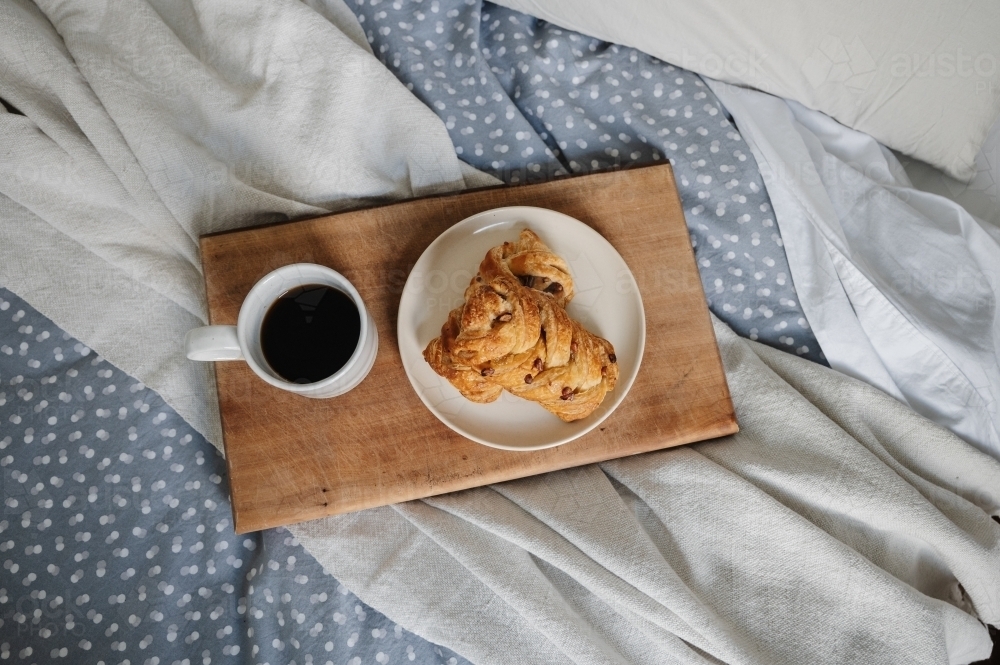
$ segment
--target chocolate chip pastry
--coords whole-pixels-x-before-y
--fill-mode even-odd
[[[504,389],[517,396],[537,402],[567,423],[590,415],[614,386],[619,375],[613,344],[587,331],[564,310],[574,295],[574,284],[565,261],[549,249],[533,231],[524,229],[516,243],[507,242],[490,250],[480,265],[479,271],[465,291],[463,305],[451,311],[439,337],[431,341],[424,352],[424,357],[435,371],[450,382],[469,400],[485,404],[496,400]]]

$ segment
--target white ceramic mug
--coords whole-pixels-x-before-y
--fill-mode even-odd
[[[271,272],[256,283],[241,305],[237,325],[213,325],[190,330],[185,337],[186,355],[190,360],[205,361],[244,360],[257,375],[272,386],[311,398],[327,398],[344,394],[361,383],[373,366],[378,346],[378,336],[374,322],[353,285],[339,273],[324,266],[303,263],[287,265]],[[317,284],[332,287],[347,295],[357,307],[360,317],[360,334],[356,348],[346,364],[331,376],[314,383],[301,384],[288,381],[278,375],[266,362],[261,345],[261,328],[264,317],[272,304],[291,289],[311,284]]]

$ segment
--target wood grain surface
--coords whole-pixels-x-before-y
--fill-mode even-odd
[[[206,236],[200,239],[211,323],[235,325],[244,296],[261,277],[279,266],[296,262],[320,263],[341,272],[356,286],[378,326],[379,348],[375,365],[363,384],[344,396],[323,400],[304,398],[269,386],[240,361],[215,364],[236,533],[241,533],[458,490],[727,435],[739,431],[671,169],[667,164],[412,200],[312,219]],[[422,252],[445,228],[488,208],[528,204],[560,211],[593,227],[616,248],[635,274],[647,317],[647,339],[642,365],[633,387],[619,408],[594,431],[570,443],[541,451],[513,452],[482,446],[451,431],[423,406],[404,373],[397,344],[396,315],[405,279]]]

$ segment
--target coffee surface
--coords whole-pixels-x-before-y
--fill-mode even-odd
[[[301,286],[287,292],[272,304],[264,318],[261,329],[261,344],[264,357],[270,367],[285,380],[302,384],[318,382],[334,374],[345,365],[355,351],[360,337],[361,320],[357,307],[348,295],[332,287],[314,284]]]

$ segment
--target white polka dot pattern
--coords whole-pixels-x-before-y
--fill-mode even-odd
[[[0,287],[0,501],[0,662],[126,663],[147,665],[233,663],[464,663],[464,659],[407,632],[367,606],[334,579],[282,528],[238,537],[233,531],[223,460],[212,447],[153,392],[56,327],[14,294]]]
[[[561,175],[671,161],[710,308],[740,334],[821,363],[825,361],[796,298],[780,234],[755,160],[720,103],[698,76],[634,50],[599,41],[487,2],[450,0],[349,0],[378,58],[444,121],[461,159],[510,183],[537,181]]]

